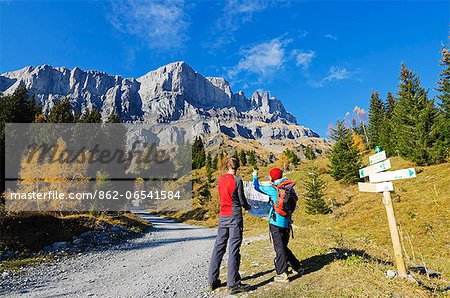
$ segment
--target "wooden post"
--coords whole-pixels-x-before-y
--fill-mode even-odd
[[[385,206],[386,211],[389,224],[390,232],[393,245],[395,259],[399,276],[405,278],[407,277],[407,273],[403,257],[399,234],[396,222],[391,196],[389,191],[383,191],[383,203]]]

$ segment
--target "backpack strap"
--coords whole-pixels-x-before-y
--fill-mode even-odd
[[[286,181],[283,181],[277,185],[273,184],[273,187],[277,189],[277,190],[284,187],[289,186],[293,187],[295,186],[295,182],[288,180],[284,180]]]

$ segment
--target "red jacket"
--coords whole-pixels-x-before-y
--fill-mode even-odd
[[[248,203],[244,193],[243,184],[241,179],[235,175],[227,173],[219,178],[218,183],[218,189],[220,200],[220,216],[242,216],[241,207],[247,210],[251,208]]]

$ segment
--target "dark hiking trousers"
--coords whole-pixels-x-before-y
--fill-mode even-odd
[[[209,283],[211,284],[219,278],[220,268],[221,262],[226,250],[227,243],[229,242],[228,271],[227,276],[227,286],[231,287],[239,284],[241,279],[239,274],[240,258],[240,247],[242,242],[243,232],[243,221],[242,217],[226,216],[221,216],[219,220],[217,236],[210,263],[208,277]]]
[[[274,261],[277,274],[281,274],[288,271],[288,262],[294,270],[300,270],[300,263],[299,261],[288,247],[288,243],[290,238],[290,229],[280,227],[270,224],[269,226],[272,239],[274,247],[276,253],[276,257]]]

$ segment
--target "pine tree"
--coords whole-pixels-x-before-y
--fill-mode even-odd
[[[297,166],[300,162],[300,158],[298,156],[295,152],[291,150],[291,153],[290,160],[293,166]]]
[[[399,154],[406,159],[410,160],[419,164],[431,164],[435,162],[436,157],[433,153],[436,141],[433,132],[435,129],[437,110],[434,105],[434,101],[429,99],[426,90],[420,86],[420,80],[417,75],[407,68],[406,65],[402,65],[400,76],[400,83],[398,93],[398,98],[393,113],[393,129],[396,139],[396,143],[395,147]]]
[[[121,122],[120,118],[118,114],[114,112],[111,112],[111,113],[108,118],[106,122],[107,123],[121,123]]]
[[[306,213],[311,214],[327,214],[331,212],[331,209],[327,205],[324,200],[324,189],[326,188],[326,184],[323,180],[318,170],[317,166],[311,166],[307,171],[307,180],[302,184],[306,190],[305,195],[306,200],[305,205],[305,209]]]
[[[209,183],[205,183],[199,188],[197,196],[200,205],[204,206],[209,202],[211,201],[212,196],[210,191],[210,187]]]
[[[394,109],[396,102],[396,100],[390,91],[387,94],[385,106],[384,110],[387,117],[387,118],[392,119],[392,117]]]
[[[213,171],[216,171],[218,168],[218,155],[215,155],[211,162],[211,167]]]
[[[14,123],[29,123],[33,122],[36,116],[42,113],[42,108],[40,104],[35,102],[34,96],[28,94],[27,89],[23,86],[16,88],[12,95],[0,96],[0,122],[2,126],[5,122]]]
[[[444,47],[441,52],[442,57],[441,61],[441,65],[443,68],[440,74],[440,79],[437,90],[440,93],[436,96],[440,99],[440,112],[438,118],[438,127],[437,131],[438,135],[438,141],[436,147],[437,154],[440,161],[443,161],[450,156],[450,53],[447,48]]]
[[[246,166],[247,164],[247,155],[245,150],[241,150],[239,154],[239,159],[242,166]]]
[[[207,168],[211,168],[211,164],[212,160],[210,152],[209,152],[206,154],[205,165]]]
[[[350,129],[346,128],[342,121],[338,121],[335,128],[331,129],[331,137],[335,142],[332,148],[332,151],[330,157],[330,174],[335,180],[344,182],[345,183],[356,183],[359,179],[359,174],[358,170],[362,166],[360,154],[358,150],[354,145],[352,133]]]
[[[309,160],[313,160],[316,159],[316,156],[312,145],[310,144],[306,146],[305,151],[305,158]]]
[[[188,141],[187,143],[183,143],[178,145],[176,149],[175,156],[175,164],[176,170],[178,175],[182,176],[190,174],[192,169],[192,164],[193,156],[192,158],[193,151],[193,147]]]
[[[40,119],[42,112],[42,108],[40,104],[36,102],[34,96],[30,96],[27,90],[24,86],[20,86],[12,94],[4,96],[0,95],[0,205],[4,205],[4,201],[2,195],[5,189],[5,167],[4,169],[5,161],[5,134],[4,136],[5,123],[30,123],[37,119]]]
[[[295,152],[287,148],[283,151],[283,155],[287,157],[287,159],[291,165],[296,166],[299,164],[300,160]]]
[[[256,166],[256,157],[255,152],[254,150],[250,150],[248,154],[248,164],[254,167]]]
[[[63,100],[59,101],[57,101],[51,110],[47,118],[47,122],[50,123],[73,123],[74,121],[74,115],[72,114],[72,110],[70,102],[68,98],[64,98]]]
[[[79,110],[75,110],[74,113],[73,118],[73,122],[75,123],[79,123],[81,119],[81,112]]]
[[[206,167],[207,179],[208,182],[211,183],[213,179],[212,178],[213,169],[212,168],[212,161],[211,154],[208,152],[206,156],[205,167]]]
[[[391,92],[388,92],[384,106],[384,113],[381,126],[379,140],[379,146],[384,150],[385,150],[388,155],[395,155],[394,144],[395,137],[393,136],[392,121],[392,117],[395,105],[395,101],[396,101]]]
[[[101,123],[101,115],[99,111],[95,108],[94,108],[91,110],[87,109],[84,114],[80,117],[79,122],[82,123]]]
[[[201,137],[199,136],[197,137],[196,137],[192,147],[192,168],[194,169],[198,169],[202,168],[205,164],[206,159],[206,155],[203,142]]]
[[[427,100],[424,107],[419,115],[419,120],[417,126],[417,146],[412,160],[421,165],[426,165],[435,164],[439,159],[437,152],[437,134],[435,133],[438,123],[438,109],[436,108],[434,100]]]
[[[233,155],[232,153],[232,157],[239,159],[239,154],[237,150],[234,150]]]
[[[369,112],[369,123],[368,127],[369,145],[371,148],[375,148],[375,146],[379,146],[380,144],[381,131],[383,123],[384,113],[383,103],[379,96],[378,92],[372,92],[370,103]]]

